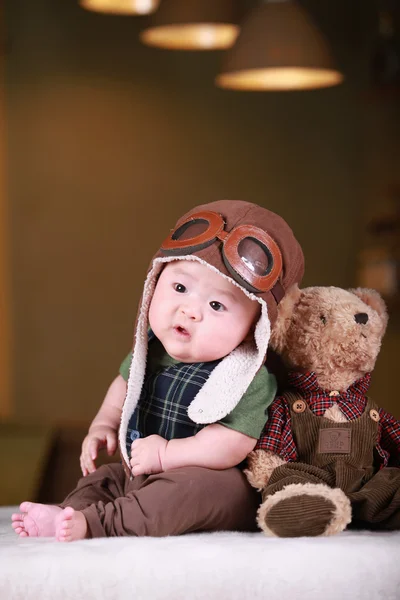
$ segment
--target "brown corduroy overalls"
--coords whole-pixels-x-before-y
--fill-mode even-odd
[[[301,396],[290,392],[285,394],[290,410],[293,435],[298,455],[298,462],[289,462],[275,469],[263,493],[263,500],[290,484],[322,483],[332,488],[340,488],[349,498],[352,508],[352,524],[366,528],[393,530],[400,529],[400,469],[395,467],[384,467],[379,470],[375,448],[378,441],[379,430],[378,425],[379,418],[378,407],[369,400],[361,417],[350,421],[337,423],[326,418],[315,415]]]

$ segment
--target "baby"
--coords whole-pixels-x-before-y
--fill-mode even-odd
[[[61,542],[93,537],[133,535],[164,536],[196,531],[235,530],[256,530],[255,518],[259,500],[257,492],[249,486],[240,466],[255,445],[265,423],[265,414],[276,393],[276,381],[264,365],[271,325],[276,317],[277,305],[290,285],[300,282],[304,267],[303,253],[286,222],[274,213],[253,204],[237,201],[220,201],[193,209],[179,221],[151,262],[138,312],[133,353],[121,365],[120,373],[111,385],[83,443],[81,457],[82,479],[59,507],[23,502],[19,513],[12,516],[12,526],[19,536],[54,536]],[[111,463],[96,470],[95,461],[99,448],[105,445],[110,455],[116,451],[118,440],[123,464]]]

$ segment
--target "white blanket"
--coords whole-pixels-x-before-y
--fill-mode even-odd
[[[180,537],[158,538],[115,538],[87,540],[68,544],[56,542],[49,538],[18,538],[11,529],[10,518],[13,508],[0,508],[0,600],[120,600],[198,600],[396,600],[400,600],[400,532],[391,533],[345,532],[335,537],[287,539],[268,538],[261,534],[243,534],[226,532],[211,534],[193,534]]]

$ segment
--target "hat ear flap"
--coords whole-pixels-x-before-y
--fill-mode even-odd
[[[375,290],[366,288],[356,288],[354,289],[350,289],[349,291],[358,297],[368,306],[374,310],[378,314],[381,320],[384,332],[388,322],[388,314],[386,305],[383,299],[379,293]]]
[[[278,306],[277,319],[272,327],[270,341],[270,345],[276,352],[281,353],[286,343],[286,335],[292,321],[293,310],[300,300],[302,293],[297,284],[293,284],[287,291]]]

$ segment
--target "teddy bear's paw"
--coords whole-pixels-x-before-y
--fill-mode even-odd
[[[320,536],[332,535],[343,530],[351,520],[351,508],[350,501],[342,491],[337,488],[333,489],[323,484],[307,484],[290,484],[266,499],[259,509],[257,520],[259,527],[269,536],[287,537]]]
[[[251,452],[247,457],[248,469],[244,470],[244,473],[252,486],[260,491],[266,486],[273,471],[278,467],[286,463],[286,461],[270,451],[265,451],[260,449]]]

